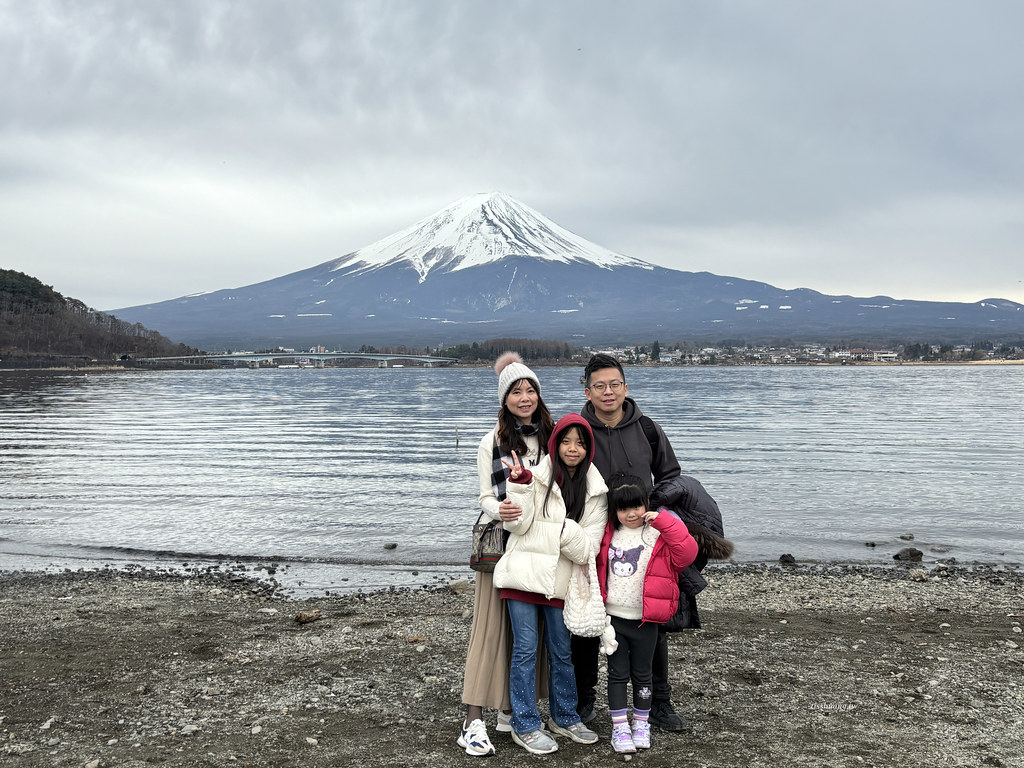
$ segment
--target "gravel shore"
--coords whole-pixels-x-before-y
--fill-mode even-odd
[[[462,669],[472,612],[472,586],[464,582],[419,589],[294,600],[283,596],[275,583],[227,569],[205,569],[185,576],[144,570],[0,574],[0,764],[7,766],[306,766],[478,766],[457,747]],[[1024,574],[991,568],[917,565],[874,568],[847,566],[712,566],[706,573],[711,584],[700,600],[704,630],[670,636],[676,707],[685,711],[690,728],[678,734],[655,731],[652,749],[633,758],[646,766],[1024,766]],[[489,764],[601,766],[614,763],[606,710],[594,722],[602,742],[589,748],[562,739],[557,754],[532,757],[488,724],[498,751]]]

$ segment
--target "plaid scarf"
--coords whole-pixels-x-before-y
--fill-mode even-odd
[[[495,440],[492,452],[492,473],[491,477],[493,490],[496,497],[499,502],[505,500],[506,494],[507,467],[502,461],[503,458],[511,458],[503,453]]]

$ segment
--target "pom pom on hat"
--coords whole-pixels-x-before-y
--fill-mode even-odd
[[[495,362],[494,369],[498,376],[498,392],[499,406],[503,405],[508,393],[514,383],[522,379],[529,379],[533,384],[539,394],[541,388],[538,378],[534,372],[524,364],[519,354],[512,352],[505,352]]]
[[[518,353],[510,351],[499,356],[494,365],[494,370],[499,377],[504,369],[511,363],[523,363],[522,359]]]

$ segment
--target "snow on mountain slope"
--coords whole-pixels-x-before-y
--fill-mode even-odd
[[[417,271],[421,284],[432,270],[450,272],[499,261],[510,256],[529,256],[562,263],[587,262],[609,269],[620,266],[653,269],[649,263],[607,250],[559,226],[536,211],[503,193],[483,193],[463,198],[430,217],[336,261],[331,270],[352,269],[346,274],[355,275],[406,261]]]
[[[611,252],[563,229],[535,211],[500,193],[467,197],[411,227],[344,257],[252,285],[112,311],[122,320],[137,322],[193,346],[239,347],[345,345],[406,343],[433,347],[501,337],[587,340],[587,344],[630,344],[644,338],[766,340],[786,337],[811,339],[928,338],[958,342],[981,338],[1018,338],[1024,330],[1024,307],[998,298],[975,304],[899,301],[886,297],[829,296],[804,288],[786,290],[739,278],[667,269]]]

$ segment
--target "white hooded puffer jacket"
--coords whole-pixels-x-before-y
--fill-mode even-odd
[[[573,563],[584,564],[599,547],[607,520],[607,487],[599,471],[591,463],[587,472],[587,495],[580,523],[567,519],[565,506],[559,488],[554,486],[549,498],[545,517],[542,507],[547,489],[552,484],[552,464],[548,455],[532,471],[533,477],[528,484],[507,483],[507,497],[522,508],[523,514],[517,521],[503,523],[510,534],[505,553],[496,565],[493,576],[495,586],[540,594],[549,599],[565,600]]]

